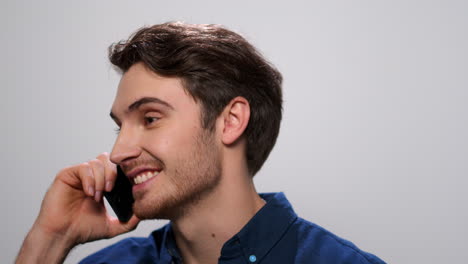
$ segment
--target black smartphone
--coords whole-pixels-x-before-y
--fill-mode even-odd
[[[119,166],[117,166],[117,178],[115,182],[114,188],[109,192],[105,192],[104,195],[110,205],[120,221],[123,222],[128,222],[133,214],[132,205],[133,207],[134,199],[132,193],[132,185]]]

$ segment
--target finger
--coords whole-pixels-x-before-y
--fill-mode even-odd
[[[85,163],[80,164],[78,170],[78,175],[80,180],[82,184],[82,187],[85,193],[90,196],[94,196],[95,194],[95,183],[91,167],[89,163],[85,162]]]
[[[107,216],[109,217],[109,231],[110,237],[112,237],[134,230],[138,225],[140,221],[141,220],[134,215],[133,215],[129,221],[124,223],[125,222],[121,222],[116,218],[111,216]]]
[[[93,171],[95,183],[95,190],[96,190],[94,198],[98,202],[101,200],[104,188],[105,180],[105,174],[104,165],[101,160],[95,159],[90,161],[89,162]]]
[[[106,152],[104,152],[97,157],[104,165],[105,182],[105,186],[104,189],[106,192],[110,192],[114,186],[117,175],[117,166],[113,163],[110,160],[109,154]]]

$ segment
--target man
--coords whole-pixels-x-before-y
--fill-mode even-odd
[[[104,153],[92,160],[60,171],[45,197],[38,217],[22,246],[16,263],[58,263],[63,261],[70,250],[78,244],[104,238],[109,238],[134,229],[141,219],[169,219],[170,223],[145,238],[125,239],[86,258],[81,263],[356,263],[384,263],[380,259],[359,249],[351,243],[336,236],[318,226],[297,217],[283,193],[257,194],[252,178],[262,166],[274,145],[278,135],[282,113],[281,75],[241,36],[219,26],[168,23],[141,29],[128,40],[112,45],[109,51],[110,61],[123,73],[110,115],[119,127],[119,134],[111,154]],[[124,224],[107,215],[102,199],[104,192],[112,190],[116,177],[117,164],[133,184],[132,191],[135,201],[133,208],[134,216]]]

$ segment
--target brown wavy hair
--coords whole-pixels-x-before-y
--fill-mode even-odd
[[[206,129],[213,131],[216,119],[230,101],[237,96],[242,96],[249,102],[251,114],[249,122],[244,134],[247,142],[246,155],[249,171],[252,176],[258,172],[264,163],[272,149],[278,136],[282,117],[282,76],[270,63],[266,61],[258,51],[240,35],[218,25],[197,25],[178,22],[172,22],[141,28],[128,39],[112,44],[109,48],[109,59],[123,74],[135,63],[142,62],[150,69],[160,75],[168,77],[176,77],[181,78],[184,88],[202,107],[202,126]]]

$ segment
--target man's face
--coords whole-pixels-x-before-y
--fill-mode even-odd
[[[144,174],[149,179],[133,186],[133,195],[135,199],[134,212],[140,219],[172,219],[181,215],[205,195],[215,188],[219,182],[221,171],[221,160],[219,147],[215,139],[215,132],[211,133],[201,127],[200,116],[200,107],[184,89],[179,79],[162,77],[149,70],[141,63],[136,63],[122,77],[112,109],[111,115],[121,129],[111,154],[111,161],[120,165],[124,172],[131,177],[142,168],[146,169],[137,180],[145,180]],[[143,98],[157,98],[144,100],[137,104],[133,104]]]

